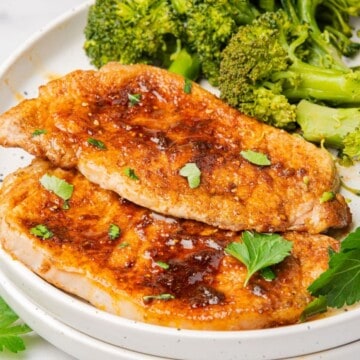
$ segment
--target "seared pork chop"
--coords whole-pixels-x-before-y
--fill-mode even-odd
[[[326,231],[329,227],[340,228],[348,225],[351,220],[350,212],[342,196],[338,194],[338,179],[332,158],[325,150],[317,148],[299,137],[271,127],[239,113],[196,84],[192,84],[190,93],[184,90],[184,78],[160,69],[143,65],[125,66],[113,62],[98,71],[75,71],[42,87],[38,98],[24,101],[0,117],[0,144],[7,146],[20,146],[35,155],[48,159],[59,167],[68,168],[76,167],[91,181],[116,192],[130,201],[164,214],[201,221],[221,228],[233,230],[254,229],[260,232],[296,230],[314,233]],[[266,155],[269,165],[256,165],[241,155],[249,150]],[[195,175],[190,170],[189,177],[196,183],[200,179],[200,186],[190,186],[187,177],[180,172],[188,164],[192,164]],[[335,195],[329,201],[321,202],[323,193]]]
[[[105,190],[90,182],[75,170],[56,169],[43,160],[37,160],[31,165],[5,178],[0,195],[0,238],[4,249],[50,283],[71,293],[80,296],[101,309],[129,318],[156,324],[181,328],[223,330],[266,328],[297,322],[304,308],[312,300],[306,288],[322,272],[327,268],[329,247],[338,248],[338,242],[324,235],[290,232],[282,235],[293,243],[292,254],[275,267],[276,279],[269,282],[255,274],[244,288],[246,269],[238,260],[224,253],[224,248],[229,242],[239,241],[240,233],[218,229],[199,222],[165,217],[124,200],[113,192]],[[74,185],[74,191],[65,209],[63,200],[43,186],[39,181],[45,173]],[[40,225],[52,234],[33,234],[33,229]],[[110,226],[118,227],[122,230],[108,233]]]

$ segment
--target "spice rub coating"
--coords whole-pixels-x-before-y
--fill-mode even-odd
[[[235,231],[249,229],[264,232],[296,230],[314,233],[324,232],[329,228],[343,228],[351,222],[350,211],[342,196],[337,193],[339,183],[332,157],[324,150],[318,148],[299,137],[261,123],[238,112],[196,84],[192,84],[190,93],[184,91],[185,81],[182,77],[154,67],[143,65],[126,66],[111,62],[99,71],[76,71],[42,86],[38,98],[24,101],[0,117],[0,144],[7,146],[20,146],[36,156],[46,158],[59,167],[76,168],[90,180],[137,204],[167,215],[201,221],[214,226]],[[186,177],[180,175],[180,171],[187,163],[194,163],[200,171],[200,186],[190,188]],[[246,149],[265,154],[270,161],[270,165],[264,166],[255,165],[239,154]],[[334,198],[325,202],[319,201],[324,193],[334,193]]]
[[[329,247],[337,250],[338,242],[326,236],[292,232],[284,233],[283,237],[293,242],[292,254],[281,263],[273,267],[277,279],[269,282],[256,273],[245,288],[243,284],[247,273],[244,265],[231,256],[225,254],[224,247],[230,242],[239,240],[241,234],[212,227],[203,223],[166,217],[126,201],[113,192],[105,190],[90,182],[75,170],[64,170],[57,168],[42,160],[35,160],[33,164],[10,175],[5,179],[0,194],[0,240],[4,249],[50,283],[70,293],[80,296],[99,308],[128,318],[155,324],[180,328],[218,330],[257,329],[284,325],[297,322],[304,308],[312,299],[306,288],[327,268]],[[64,209],[64,201],[51,191],[47,190],[39,181],[44,174],[55,176],[74,186],[74,190]],[[31,228],[41,224],[52,232],[52,236],[44,239],[31,233]],[[114,224],[121,229],[116,238],[109,237],[109,227]],[[171,295],[169,300],[152,298],[165,295]]]

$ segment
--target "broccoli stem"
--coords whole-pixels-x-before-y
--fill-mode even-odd
[[[303,99],[314,99],[328,102],[326,103],[337,105],[342,104],[356,106],[360,105],[360,74],[349,72],[345,73],[341,71],[316,67],[296,60],[287,71],[273,74],[272,80],[288,78],[288,81],[284,81],[283,93],[287,98],[293,101]]]
[[[310,25],[311,31],[310,36],[315,45],[314,50],[317,54],[317,57],[322,58],[326,60],[326,56],[330,56],[332,60],[331,63],[331,68],[340,70],[344,70],[348,69],[337,49],[328,41],[324,37],[318,25],[316,18],[316,11],[318,6],[325,2],[324,0],[301,0],[297,2],[299,18],[300,22],[304,22]],[[286,2],[285,0],[282,1]]]
[[[348,134],[360,129],[360,108],[333,108],[312,103],[306,100],[303,100],[298,103],[296,111],[297,121],[301,128],[304,138],[309,141],[319,143],[325,140],[325,144],[331,147],[342,149],[344,146],[343,140]]]
[[[190,55],[184,47],[170,58],[174,60],[173,61],[168,68],[169,71],[175,73],[179,74],[191,80],[196,80],[200,73],[200,61],[198,55]]]

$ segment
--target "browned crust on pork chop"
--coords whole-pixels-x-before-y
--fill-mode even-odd
[[[347,226],[351,220],[350,211],[342,196],[338,194],[330,201],[321,203],[320,198],[325,191],[337,193],[339,184],[334,163],[327,151],[318,148],[299,137],[263,124],[236,111],[211,94],[194,83],[190,95],[184,91],[184,78],[166,71],[145,65],[125,66],[112,62],[98,71],[75,71],[40,88],[38,99],[26,100],[0,117],[0,144],[7,146],[20,146],[35,155],[47,158],[56,165],[65,168],[77,167],[89,180],[117,193],[133,202],[161,213],[200,221],[222,228],[233,230],[254,229],[261,232],[295,230],[316,233]],[[202,173],[200,187],[190,188],[186,178],[180,175],[180,169],[188,163],[195,163]],[[266,154],[271,162],[269,166],[254,165],[239,154],[245,149]],[[139,103],[132,104],[128,95],[140,95]],[[89,139],[102,142],[103,148],[89,143]],[[126,169],[133,171],[138,179],[126,176]],[[38,130],[47,132],[37,136],[33,134]]]
[[[284,233],[284,237],[294,243],[291,255],[273,269],[277,277],[271,282],[266,281],[259,275],[253,276],[245,288],[246,269],[238,260],[224,253],[224,248],[229,242],[239,241],[240,233],[217,229],[199,222],[165,217],[121,199],[115,193],[105,190],[90,182],[74,170],[63,170],[55,168],[43,161],[37,159],[32,165],[6,177],[0,193],[0,239],[4,249],[46,280],[58,287],[83,298],[101,309],[129,318],[160,325],[192,329],[227,330],[267,328],[297,322],[304,308],[312,299],[307,289],[314,279],[327,268],[329,246],[337,250],[338,242],[326,236],[292,232]],[[75,186],[67,211],[63,207],[64,201],[41,185],[39,179],[45,174],[54,175]],[[43,239],[30,233],[30,229],[39,224],[44,225],[54,233],[51,238]],[[121,229],[121,236],[114,240],[109,239],[108,231],[110,224],[117,224]],[[145,301],[144,296],[171,294],[175,299]],[[159,261],[169,265],[168,269],[159,266]]]

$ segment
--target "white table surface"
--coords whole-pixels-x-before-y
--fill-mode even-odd
[[[83,0],[0,0],[0,65],[25,41],[31,36],[63,13],[84,2]],[[34,334],[24,337],[27,347],[26,351],[14,355],[7,352],[0,353],[0,359],[9,360],[70,360],[74,359]]]

